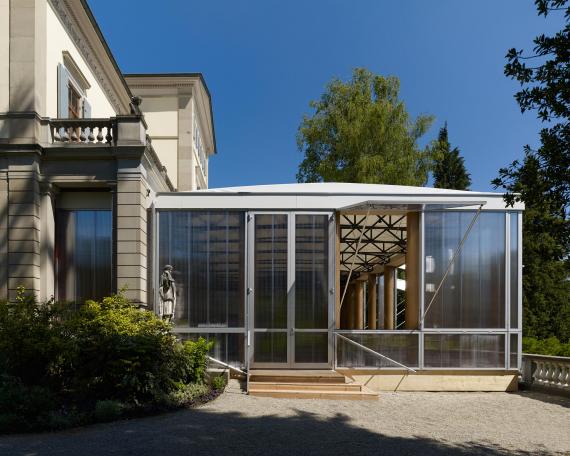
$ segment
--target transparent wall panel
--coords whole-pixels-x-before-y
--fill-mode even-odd
[[[62,300],[82,302],[87,299],[99,299],[110,294],[113,288],[112,279],[112,210],[57,210],[56,219],[56,253],[57,299]]]
[[[518,334],[511,334],[510,337],[510,368],[513,369],[520,369],[518,362],[519,348],[518,344],[519,336]]]
[[[209,341],[214,341],[214,345],[210,352],[210,356],[221,361],[236,367],[241,367],[245,366],[245,339],[244,334],[236,333],[188,333],[180,335],[181,340],[196,340],[201,337]]]
[[[510,220],[510,327],[518,329],[518,305],[519,291],[518,287],[519,285],[518,281],[519,263],[519,237],[518,216],[517,212],[509,214]]]
[[[329,286],[328,282],[329,256],[329,226],[328,215],[295,215],[295,328],[314,329],[320,328],[326,329],[328,325],[328,292]]]
[[[345,333],[344,336],[369,348],[376,352],[408,367],[418,367],[418,334],[353,334]],[[398,365],[368,352],[357,346],[341,338],[337,338],[337,365],[340,367],[353,367],[398,368]]]
[[[482,212],[478,218],[450,269],[437,295],[435,294],[453,256],[475,215],[472,211],[425,212],[425,303],[426,309],[425,326],[429,328],[505,328],[505,213]]]
[[[296,363],[328,363],[328,332],[295,332],[295,354],[294,359]]]
[[[505,335],[501,334],[424,334],[424,367],[431,368],[505,368]]]
[[[282,332],[256,332],[254,338],[254,362],[259,363],[287,363],[288,359],[287,342],[288,337],[286,331]]]
[[[177,302],[175,322],[177,326],[204,327],[244,327],[245,230],[244,213],[228,211],[160,211],[159,216],[159,269],[168,263],[174,267],[173,276],[176,282],[177,292]]]
[[[288,217],[284,214],[255,215],[254,274],[254,328],[281,329],[287,329],[287,295],[288,291],[287,284],[288,260]]]

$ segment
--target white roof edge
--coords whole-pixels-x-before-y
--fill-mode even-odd
[[[503,197],[503,193],[491,192],[483,192],[443,189],[428,187],[420,187],[378,184],[338,183],[294,183],[292,184],[281,184],[212,188],[201,190],[175,193],[180,196],[203,194],[213,195],[218,194],[277,194],[290,195],[294,194],[307,195],[357,195],[408,196],[467,196]]]

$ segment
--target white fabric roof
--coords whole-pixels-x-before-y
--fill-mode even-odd
[[[238,187],[212,188],[198,191],[158,193],[154,199],[155,209],[222,209],[273,210],[351,210],[355,211],[371,209],[386,210],[391,208],[395,211],[422,210],[434,205],[445,205],[449,208],[456,207],[476,209],[483,204],[485,210],[502,210],[507,209],[501,193],[450,190],[425,187],[347,183],[296,183],[292,184],[263,185]],[[516,203],[513,209],[518,210],[524,209],[523,203]]]
[[[197,191],[200,193],[238,193],[267,194],[271,193],[282,194],[341,194],[346,195],[350,194],[359,195],[369,194],[370,195],[436,195],[440,196],[447,195],[460,196],[458,195],[472,196],[476,195],[497,196],[502,196],[502,193],[464,191],[443,189],[428,187],[420,187],[393,185],[371,184],[349,183],[291,183],[287,184],[280,184],[247,186],[214,188],[206,189]]]

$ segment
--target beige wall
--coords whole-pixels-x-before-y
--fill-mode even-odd
[[[144,114],[148,127],[148,133],[152,140],[153,147],[161,162],[167,169],[168,175],[175,188],[178,188],[178,97],[143,97],[141,108]]]
[[[161,162],[167,168],[167,173],[174,187],[178,189],[178,139],[153,139],[152,142],[153,147]]]
[[[9,111],[9,33],[10,35],[9,20],[10,16],[9,7],[10,0],[0,0],[0,112],[5,112]]]
[[[68,51],[91,86],[87,91],[87,98],[92,108],[92,117],[113,117],[116,113],[112,105],[107,98],[97,79],[81,54],[69,36],[66,30],[58,17],[48,2],[47,15],[47,41],[46,64],[46,79],[47,89],[46,112],[39,114],[51,117],[57,117],[58,88],[57,77],[57,71],[58,63],[63,63],[63,51]]]

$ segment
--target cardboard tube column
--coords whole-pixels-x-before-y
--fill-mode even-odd
[[[389,330],[394,329],[394,304],[395,298],[394,294],[395,288],[395,268],[392,266],[385,266],[384,269],[384,329]]]
[[[364,282],[359,280],[355,282],[355,287],[354,285],[355,293],[355,310],[354,308],[355,314],[355,329],[364,329]]]
[[[370,274],[368,280],[368,292],[367,313],[368,329],[373,330],[377,330],[377,275]]]
[[[406,262],[406,296],[405,319],[405,329],[417,329],[419,325],[419,303],[420,299],[419,280],[420,258],[419,213],[413,212],[407,214],[407,239]]]

